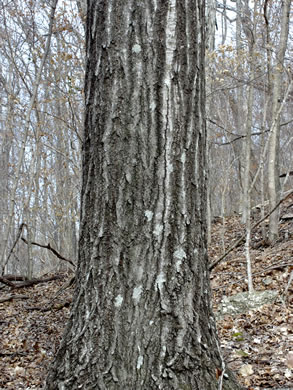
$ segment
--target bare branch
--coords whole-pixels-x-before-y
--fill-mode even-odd
[[[75,263],[71,260],[64,257],[60,254],[59,253],[58,251],[51,247],[50,243],[49,243],[46,245],[40,244],[36,242],[31,242],[31,245],[33,245],[41,247],[49,250],[53,252],[56,257],[71,264],[74,268],[76,267]],[[22,237],[21,239],[27,244],[28,244],[27,240],[26,239]]]

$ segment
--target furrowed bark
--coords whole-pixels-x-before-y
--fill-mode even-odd
[[[206,244],[206,150],[204,72],[204,8],[201,1],[109,1],[88,1],[87,38],[87,63],[85,93],[86,103],[80,248],[77,276],[77,284],[72,312],[59,352],[48,376],[46,389],[150,390],[154,389],[216,390],[223,379],[222,389],[235,389],[239,388],[225,366],[220,353],[211,307]]]

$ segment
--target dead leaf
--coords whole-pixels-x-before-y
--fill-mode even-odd
[[[286,358],[286,362],[287,366],[291,369],[293,369],[293,351],[290,351],[287,356]]]
[[[244,377],[246,377],[252,375],[254,372],[251,364],[247,364],[245,365],[244,365],[240,368],[239,373]]]

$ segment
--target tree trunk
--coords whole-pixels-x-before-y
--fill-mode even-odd
[[[289,28],[289,17],[291,0],[284,0],[282,5],[281,28],[279,47],[277,52],[273,83],[272,122],[276,121],[276,125],[272,127],[269,146],[268,167],[268,174],[269,178],[268,183],[268,188],[270,209],[273,209],[280,199],[280,181],[279,177],[280,173],[279,159],[280,145],[280,117],[278,114],[282,99],[282,77],[284,73],[284,61],[287,44]],[[270,215],[269,224],[269,239],[272,244],[277,240],[278,236],[279,213],[279,209],[277,209]]]
[[[206,243],[206,152],[204,74],[204,6],[202,1],[106,1],[88,0],[87,20],[87,62],[85,92],[86,104],[80,244],[75,297],[71,316],[59,351],[47,379],[46,389],[156,390],[161,389],[210,390],[239,388],[222,360],[211,308]]]
[[[207,45],[209,53],[213,52],[215,48],[215,41],[216,19],[216,0],[207,0],[206,9],[207,31]],[[209,172],[211,164],[210,153],[211,147],[209,126],[206,127],[207,137],[206,147],[207,149],[207,178],[208,176],[207,185],[207,197],[206,195],[207,203],[206,207],[207,209],[207,239],[208,245],[211,241],[211,232],[212,216],[211,193],[211,187],[209,179]],[[214,112],[214,103],[212,95],[206,105],[207,109],[207,116],[211,117],[210,113]],[[206,84],[206,89],[207,95],[210,95],[212,90],[212,77],[208,77],[208,80]],[[206,64],[206,69],[209,69],[209,62],[207,59]]]
[[[240,192],[239,211],[242,216],[244,212],[244,188],[245,166],[244,162],[245,158],[246,145],[244,141],[240,144],[236,143],[233,147],[235,148],[235,155],[240,156],[239,160],[239,182]],[[236,99],[237,103],[235,109],[236,107],[236,128],[238,134],[244,134],[244,120],[245,116],[244,109],[245,105],[244,96],[244,87],[241,85],[239,85],[236,91]],[[241,18],[243,7],[242,0],[238,0],[236,3],[236,49],[237,57],[241,59],[241,50],[243,50],[243,44],[241,36],[242,32],[242,22]],[[237,72],[237,76],[240,80],[244,78],[243,73],[244,73],[243,64],[240,63]]]

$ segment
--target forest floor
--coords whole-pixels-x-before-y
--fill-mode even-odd
[[[224,357],[245,388],[250,390],[269,389],[293,389],[293,357],[288,353],[293,351],[293,281],[284,300],[281,299],[288,285],[288,281],[293,268],[293,219],[280,220],[280,240],[272,247],[261,241],[260,228],[252,233],[251,254],[255,289],[259,291],[268,290],[277,290],[279,294],[275,301],[243,314],[226,316],[217,322]],[[0,389],[16,390],[21,389],[42,389],[49,365],[58,348],[64,327],[69,316],[73,288],[69,287],[61,291],[56,299],[52,300],[69,279],[68,275],[61,275],[61,279],[29,287],[11,290],[0,283]],[[222,299],[247,290],[244,246],[242,243],[228,255],[213,271],[211,277],[214,309],[216,312]],[[218,217],[212,227],[212,240],[209,250],[210,262],[214,261],[234,242],[243,234],[243,228],[237,215],[223,220]],[[288,208],[293,206],[292,197],[282,208],[281,215],[288,212]]]

